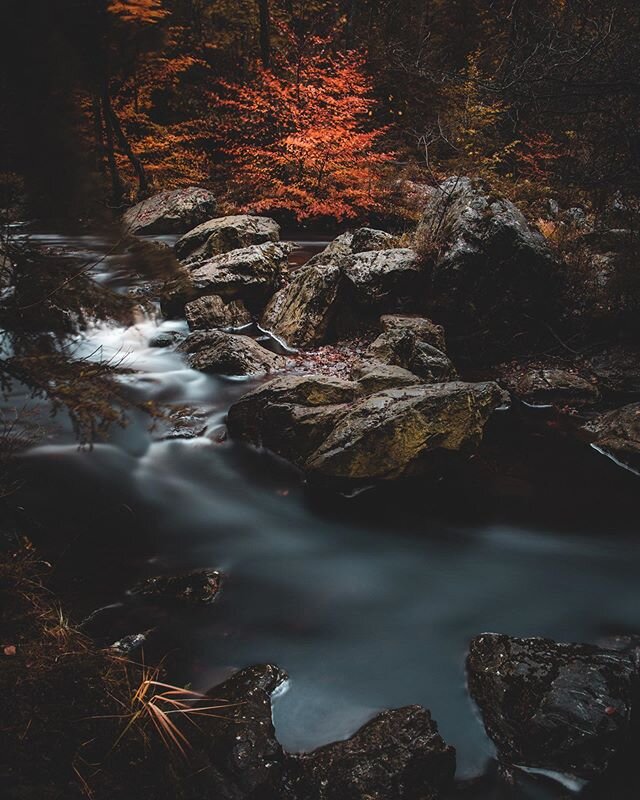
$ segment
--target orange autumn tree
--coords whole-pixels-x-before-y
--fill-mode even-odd
[[[285,210],[300,220],[323,217],[345,220],[379,208],[384,193],[381,172],[390,155],[382,151],[381,140],[387,129],[373,124],[372,119],[375,103],[371,96],[371,83],[365,72],[363,56],[354,51],[334,53],[327,38],[313,37],[301,43],[285,31],[288,48],[274,57],[271,69],[256,63],[252,80],[242,84],[224,84],[214,100],[222,113],[223,153],[229,158],[228,173],[232,196],[245,210],[260,211]]]

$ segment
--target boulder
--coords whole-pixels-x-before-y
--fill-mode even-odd
[[[392,388],[415,385],[421,382],[418,376],[406,369],[392,365],[374,361],[367,361],[352,371],[352,375],[358,382],[364,394],[371,394]]]
[[[289,760],[284,797],[288,800],[407,800],[435,800],[452,787],[456,761],[454,748],[444,742],[429,712],[419,705],[382,712],[349,739],[330,744],[307,755],[294,757]]]
[[[634,403],[604,414],[587,425],[587,431],[593,435],[594,439],[593,444],[597,447],[633,469],[640,471],[640,403]]]
[[[175,244],[175,252],[180,260],[203,259],[267,242],[278,242],[280,238],[280,226],[273,220],[266,217],[243,215],[236,215],[211,219],[202,223],[182,236]]]
[[[185,314],[190,330],[203,330],[219,328],[238,328],[252,323],[252,317],[242,301],[232,300],[227,302],[218,295],[207,295],[192,301],[185,306]]]
[[[549,311],[556,286],[558,269],[554,256],[542,234],[528,224],[524,216],[514,204],[505,199],[491,194],[481,181],[465,177],[453,177],[444,181],[427,203],[417,234],[418,240],[425,242],[425,260],[431,263],[430,305],[438,311],[446,323],[454,323],[461,329],[476,331],[488,328],[494,336],[498,331],[523,330],[534,320],[544,317]]]
[[[554,368],[540,368],[527,371],[517,382],[515,388],[515,394],[520,398],[531,404],[559,404],[584,405],[595,402],[599,399],[599,390],[595,383],[573,372],[567,370]]]
[[[217,596],[221,583],[221,574],[218,570],[202,569],[193,572],[170,575],[155,576],[142,581],[133,587],[131,594],[153,600],[186,602],[199,604],[212,602]]]
[[[198,187],[187,188],[161,192],[136,204],[123,214],[123,225],[129,233],[141,235],[183,234],[215,215],[217,203],[215,196],[209,191]]]
[[[231,436],[252,445],[265,447],[287,459],[298,466],[303,467],[307,458],[316,450],[329,435],[338,418],[359,395],[360,389],[357,383],[321,375],[305,376],[287,376],[277,377],[244,396],[229,409],[227,424]]]
[[[591,779],[603,773],[629,742],[632,700],[637,690],[637,670],[633,658],[628,654],[581,644],[559,644],[546,639],[520,639],[498,634],[484,634],[472,640],[467,661],[468,686],[472,696],[479,708],[488,734],[495,743],[499,758],[504,763],[554,771],[583,779]]]
[[[384,332],[401,328],[408,328],[414,332],[418,339],[428,344],[445,353],[446,349],[444,330],[442,326],[438,325],[431,320],[427,318],[415,315],[383,315],[380,319],[380,324]]]
[[[355,231],[351,243],[351,250],[353,254],[356,254],[364,252],[381,250],[393,247],[394,237],[385,231],[364,227]]]
[[[225,299],[242,299],[248,302],[263,303],[271,296],[285,277],[287,270],[288,256],[292,248],[291,244],[270,242],[260,245],[255,245],[203,260],[190,263],[191,273],[191,284],[196,295],[218,294]]]
[[[493,411],[507,401],[508,397],[495,383],[470,384],[455,382],[387,389],[365,397],[363,385],[318,375],[294,378],[286,377],[271,381],[246,395],[231,407],[228,417],[229,432],[235,438],[254,445],[265,446],[316,477],[341,481],[366,481],[391,479],[423,471],[432,455],[455,452],[471,455],[480,443],[485,423]]]
[[[347,284],[352,288],[354,300],[368,311],[375,310],[392,311],[410,309],[423,298],[425,289],[424,274],[415,251],[407,248],[392,248],[387,250],[359,253],[346,257],[339,262]]]
[[[339,267],[330,264],[325,266],[311,266],[303,267],[294,274],[290,283],[275,294],[266,308],[262,322],[262,327],[272,332],[292,346],[308,347],[325,343],[336,315],[338,295],[342,277]]]
[[[208,373],[234,376],[262,374],[281,369],[286,365],[286,359],[271,352],[247,336],[237,335],[218,330],[197,331],[189,335],[178,349],[187,354],[189,363],[192,368]]]
[[[391,328],[381,334],[370,346],[367,352],[368,357],[383,363],[400,367],[407,370],[432,383],[449,381],[457,379],[457,373],[454,366],[446,354],[421,339],[413,328],[405,326]]]
[[[271,696],[287,679],[287,674],[274,665],[260,665],[243,669],[226,681],[210,690],[199,706],[205,709],[188,728],[193,763],[189,783],[189,797],[210,797],[219,800],[263,800],[279,797],[285,761],[285,755],[276,737],[272,717]]]
[[[318,266],[332,264],[340,266],[343,259],[355,254],[386,249],[392,247],[394,239],[392,235],[380,230],[369,228],[361,228],[352,233],[350,232],[343,233],[334,240],[321,252],[310,259],[305,266]]]
[[[497,384],[450,382],[385,390],[367,397],[352,405],[337,419],[329,436],[304,464],[305,471],[322,478],[355,481],[387,480],[426,472],[432,456],[450,453],[472,454],[480,444],[485,424],[492,413],[507,400]]]
[[[351,247],[353,239],[353,233],[347,232],[340,235],[326,246],[324,250],[314,256],[307,262],[305,266],[319,266],[326,265],[330,263],[339,262],[341,258],[352,255],[352,251]]]

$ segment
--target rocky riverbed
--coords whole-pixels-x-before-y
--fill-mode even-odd
[[[293,259],[276,222],[266,217],[211,217],[213,199],[200,191],[161,197],[127,213],[126,222],[138,233],[173,236],[144,246],[175,262],[176,277],[167,283],[132,287],[161,304],[163,313],[127,330],[96,329],[82,346],[134,353],[131,390],[173,409],[152,435],[140,423],[82,454],[57,434],[25,459],[30,475],[22,497],[31,524],[57,509],[61,537],[74,536],[66,570],[82,565],[82,628],[93,641],[133,657],[142,647],[151,659],[173,652],[167,667],[174,676],[232,704],[225,722],[203,726],[194,745],[200,772],[190,797],[207,792],[230,798],[438,798],[459,792],[488,799],[499,779],[482,765],[494,754],[470,709],[477,704],[505,786],[515,783],[514,796],[562,796],[563,787],[589,785],[597,798],[633,771],[638,675],[635,573],[640,554],[633,529],[640,432],[637,353],[629,340],[577,350],[559,332],[555,296],[563,282],[563,266],[542,236],[508,200],[491,196],[478,182],[454,177],[431,191],[417,231],[403,237],[366,227],[342,234],[309,259]],[[84,487],[78,510],[60,509],[59,497],[75,484]],[[97,553],[110,568],[90,589]],[[91,536],[79,541],[80,520],[91,520]],[[109,266],[101,278],[116,283]]]

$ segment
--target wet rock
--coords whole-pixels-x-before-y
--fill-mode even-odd
[[[199,407],[191,406],[185,406],[172,408],[169,414],[169,419],[171,423],[170,429],[166,432],[162,434],[161,438],[166,440],[177,439],[191,439],[201,437],[206,433],[208,422],[208,415],[206,411]]]
[[[278,242],[280,237],[280,226],[273,220],[266,217],[243,215],[235,215],[211,219],[202,223],[181,237],[175,245],[175,253],[181,261],[207,258],[240,249],[269,242]]]
[[[527,371],[517,382],[515,386],[515,392],[518,397],[532,404],[567,404],[579,406],[595,402],[599,399],[599,391],[595,383],[571,371],[555,368],[540,368]]]
[[[230,408],[227,420],[229,432],[232,437],[256,446],[264,446],[301,467],[305,461],[321,444],[327,437],[340,416],[359,395],[359,387],[356,383],[322,375],[305,376],[282,376],[268,382],[244,396]]]
[[[467,661],[468,683],[471,694],[480,709],[487,732],[496,745],[500,759],[505,763],[550,770],[589,780],[601,774],[626,747],[630,733],[631,705],[636,690],[637,670],[632,658],[627,654],[579,644],[560,644],[544,639],[519,639],[499,634],[484,634],[472,640]]]
[[[178,349],[187,354],[189,363],[192,368],[208,373],[235,376],[266,373],[284,368],[287,360],[269,351],[249,337],[217,330],[197,331],[189,335]]]
[[[505,395],[496,384],[450,382],[386,390],[367,397],[351,406],[336,422],[327,439],[305,462],[304,468],[307,472],[326,479],[358,481],[387,480],[422,473],[428,469],[430,458],[437,454],[452,453],[472,454],[480,444],[485,424],[493,412],[505,402]]]
[[[364,252],[381,250],[393,247],[394,237],[385,231],[369,228],[360,228],[354,232],[351,244],[351,250],[353,254],[356,254]]]
[[[400,367],[373,361],[368,361],[352,371],[353,376],[362,388],[364,394],[372,394],[387,389],[415,385],[421,382],[420,378],[410,371]]]
[[[433,453],[458,452],[471,454],[481,441],[484,425],[492,412],[506,401],[507,395],[494,383],[468,384],[457,382],[389,389],[362,398],[364,386],[319,375],[295,378],[286,377],[274,380],[247,394],[231,407],[228,417],[228,428],[233,437],[257,446],[265,446],[310,473],[323,478],[352,481],[384,480],[420,472]]]
[[[134,586],[131,591],[133,595],[153,600],[186,602],[200,604],[211,603],[216,597],[221,587],[221,574],[218,570],[204,569],[175,575],[165,575],[155,576],[142,581]]]
[[[390,311],[410,309],[415,306],[416,302],[424,293],[424,276],[416,252],[407,248],[394,248],[379,251],[359,253],[345,258],[339,262],[345,279],[352,289],[354,300],[369,311],[376,309]]]
[[[192,301],[185,306],[185,314],[190,330],[203,330],[221,328],[238,328],[252,323],[252,317],[242,301],[236,300],[226,301],[218,295],[208,295]]]
[[[594,445],[633,469],[640,470],[640,403],[634,403],[604,414],[594,421],[590,422],[586,428],[594,437]]]
[[[332,265],[303,267],[295,273],[290,283],[275,294],[265,311],[262,326],[293,346],[308,347],[325,343],[329,337],[329,332],[336,315],[337,307],[336,303],[342,278],[340,268]]]
[[[288,800],[364,800],[435,800],[452,785],[455,768],[455,750],[444,742],[429,712],[420,706],[411,706],[383,712],[347,740],[330,744],[309,754],[290,759],[284,797]]]
[[[457,373],[450,359],[441,351],[421,339],[415,328],[408,326],[401,326],[397,328],[391,328],[384,332],[372,343],[367,352],[368,356],[383,363],[397,366],[408,370],[429,382],[445,382],[457,379]]]
[[[276,800],[280,795],[285,756],[276,736],[272,719],[271,696],[287,679],[287,674],[272,664],[245,668],[208,692],[208,698],[202,702],[201,707],[221,707],[198,715],[196,725],[191,727],[189,736],[193,751],[201,762],[193,771],[195,780],[200,780],[207,793],[196,792],[188,796],[209,797],[219,800]]]
[[[177,345],[185,339],[185,335],[178,331],[161,331],[152,337],[149,342],[149,346],[153,348],[169,348]]]
[[[414,332],[417,338],[443,352],[446,353],[446,346],[444,330],[442,326],[438,325],[428,318],[415,315],[383,315],[380,319],[380,324],[384,332],[401,328],[407,328]]]
[[[109,649],[114,651],[122,655],[128,655],[142,647],[146,641],[146,636],[141,633],[137,634],[133,634],[122,637],[110,645]]]
[[[217,294],[226,299],[242,299],[248,302],[265,302],[272,295],[286,275],[288,258],[293,246],[288,243],[269,243],[255,245],[203,260],[190,263],[191,272],[190,277],[193,288],[198,296],[209,294]]]
[[[515,326],[522,332],[530,316],[537,319],[549,311],[557,276],[557,265],[544,237],[535,229],[529,226],[524,216],[514,204],[503,198],[492,195],[481,181],[465,177],[452,177],[443,182],[427,204],[417,237],[428,243],[433,253],[429,302],[449,321],[474,332],[486,327],[493,333],[510,330]]]
[[[128,233],[156,235],[185,233],[215,215],[217,203],[215,196],[207,190],[196,187],[160,192],[128,209],[123,216],[123,224]]]

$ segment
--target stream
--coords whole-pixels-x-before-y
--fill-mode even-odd
[[[51,418],[45,405],[32,411],[45,433],[44,440],[25,455],[26,481],[19,500],[26,519],[62,545],[56,562],[57,580],[65,580],[83,613],[109,605],[105,638],[152,629],[146,653],[167,653],[174,676],[205,691],[241,667],[271,661],[287,671],[291,680],[274,700],[274,718],[279,740],[290,751],[303,751],[348,736],[381,709],[419,703],[431,710],[446,741],[457,748],[459,778],[480,775],[494,752],[465,689],[464,659],[470,638],[483,631],[546,636],[562,641],[594,641],[612,631],[638,630],[640,542],[633,525],[613,516],[567,527],[558,523],[556,510],[538,502],[538,512],[528,520],[521,515],[444,513],[423,499],[413,504],[390,498],[385,513],[352,513],[345,498],[334,509],[327,498],[311,500],[298,473],[273,457],[234,444],[224,438],[224,418],[230,404],[253,385],[252,380],[215,378],[189,369],[180,353],[148,346],[158,331],[187,330],[185,321],[164,321],[152,312],[132,328],[97,324],[76,342],[79,356],[122,359],[133,372],[125,378],[134,397],[196,408],[201,430],[190,438],[177,438],[163,422],[150,431],[148,419],[134,413],[127,428],[113,428],[109,440],[80,450],[64,414]],[[155,574],[207,567],[219,568],[225,575],[222,594],[208,607],[155,608],[135,602],[127,592],[136,581]],[[96,258],[93,278],[122,292],[134,279],[121,257],[107,256],[109,243],[99,238],[41,234],[33,240],[73,250],[78,258]],[[292,258],[300,264],[326,242],[300,242]],[[34,403],[16,391],[9,404]],[[366,496],[357,506],[366,509]]]

